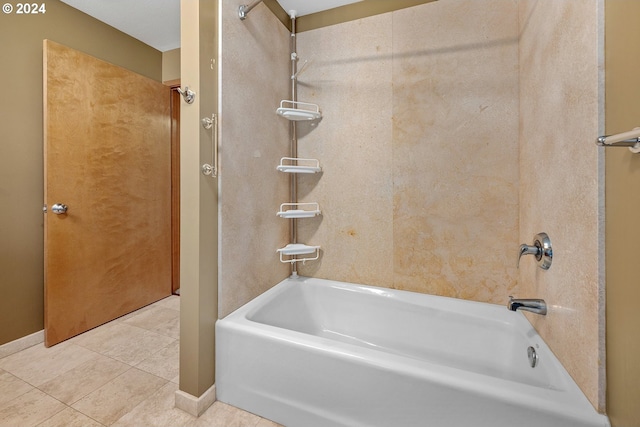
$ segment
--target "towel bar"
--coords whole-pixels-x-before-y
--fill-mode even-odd
[[[636,153],[640,153],[640,128],[635,128],[631,131],[607,136],[601,136],[597,138],[596,145],[606,147],[628,147],[631,152]]]

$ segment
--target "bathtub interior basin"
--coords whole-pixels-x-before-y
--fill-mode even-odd
[[[420,295],[361,285],[349,285],[335,282],[319,284],[315,281],[307,281],[310,286],[292,287],[267,303],[247,313],[247,320],[288,330],[428,362],[552,389],[558,374],[550,369],[528,370],[527,347],[521,343],[528,342],[539,347],[540,341],[526,339],[527,331],[518,327],[504,307],[437,297],[429,297],[418,303],[414,301]]]
[[[217,323],[217,395],[220,400],[291,427],[330,426],[511,426],[608,426],[607,417],[597,413],[557,359],[521,313],[511,312],[501,306],[376,287],[309,278],[287,279]],[[532,368],[528,354],[530,346],[538,356],[538,364]]]

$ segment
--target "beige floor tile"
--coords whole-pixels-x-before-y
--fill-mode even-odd
[[[166,335],[170,337],[175,339],[179,339],[180,335],[180,320],[179,316],[174,319],[168,321],[158,326],[154,331],[160,334]]]
[[[153,306],[160,306],[178,311],[179,311],[180,307],[180,297],[176,295],[172,295],[157,302],[152,305]]]
[[[168,382],[138,369],[132,368],[121,375],[73,404],[73,408],[105,425],[110,425],[135,407]]]
[[[34,386],[38,386],[70,370],[94,357],[95,353],[85,348],[69,343],[62,343],[54,347],[46,348],[42,345],[35,346],[0,360],[0,368],[1,368]]]
[[[20,396],[33,389],[34,387],[30,385],[11,374],[1,369],[0,370],[0,407],[7,402]]]
[[[46,348],[43,343],[37,344],[25,349],[2,358],[0,358],[0,368],[4,367],[8,363],[10,363],[16,359],[21,360],[28,362],[34,358],[43,357],[42,355],[46,352],[52,352],[59,351],[63,348],[69,345],[68,340],[58,345],[50,348]]]
[[[262,419],[261,417],[239,409],[219,401],[217,401],[198,418],[195,425],[198,427],[255,427]]]
[[[198,420],[175,407],[175,391],[178,387],[179,341],[171,337],[179,332],[179,297],[172,296],[50,348],[39,345],[0,359],[0,427],[97,427],[113,425],[119,427],[198,427],[282,427],[277,424],[220,402],[215,402]],[[63,402],[71,403],[73,407],[68,407]]]
[[[103,427],[103,424],[100,423],[73,409],[73,408],[68,407],[50,418],[37,425],[37,427]]]
[[[143,312],[152,308],[154,304],[150,304],[150,305],[145,306],[137,310],[122,316],[114,320],[114,322],[117,322],[124,321]]]
[[[130,368],[130,366],[126,364],[94,352],[95,356],[91,359],[69,371],[39,386],[39,389],[61,401],[67,404],[71,404],[99,388],[115,378]]]
[[[112,335],[117,335],[119,330],[117,326],[123,322],[117,319],[116,320],[100,326],[70,339],[68,342],[87,348],[91,348],[92,347],[101,350],[108,348],[108,343],[104,343],[104,339]],[[101,351],[96,352],[101,353]]]
[[[178,388],[177,384],[168,383],[113,424],[112,427],[137,427],[142,426],[165,427],[189,427],[195,424],[196,418],[179,409],[175,408],[175,392]]]
[[[172,381],[179,375],[179,341],[177,340],[173,342],[173,343],[161,350],[139,363],[136,367],[137,368],[167,380]]]
[[[267,419],[261,418],[261,419],[255,427],[285,427],[283,426]]]
[[[7,370],[11,369],[15,369],[27,364],[33,363],[37,363],[41,360],[43,360],[64,349],[70,345],[68,341],[52,347],[47,348],[41,343],[0,359],[0,368]]]
[[[115,359],[131,365],[135,365],[171,344],[175,340],[167,336],[162,335],[121,322],[115,322],[103,326],[90,335],[80,338],[76,341],[77,345],[84,347],[101,354]]]
[[[51,397],[39,390],[34,389],[6,403],[0,407],[0,427],[28,427],[35,426],[66,408],[66,406],[62,403]]]
[[[175,339],[179,339],[179,319],[180,315],[179,311],[160,306],[154,306],[151,308],[143,312],[124,321],[124,323],[151,331],[163,335],[169,336]]]

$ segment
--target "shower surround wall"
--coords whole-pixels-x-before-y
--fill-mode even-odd
[[[518,10],[517,1],[446,0],[301,33],[298,37],[299,55],[310,64],[300,76],[299,100],[318,103],[323,111],[322,123],[299,138],[299,156],[321,159],[323,176],[300,178],[300,199],[319,202],[323,215],[315,219],[299,221],[300,240],[323,248],[321,259],[299,267],[303,275],[504,304],[509,294],[519,294],[515,258],[518,241]]]
[[[528,317],[597,409],[603,410],[603,309],[600,290],[599,157],[593,141],[599,130],[600,0],[555,1],[551,0],[444,0],[298,34],[298,54],[310,64],[299,76],[299,100],[320,104],[324,119],[315,127],[299,125],[299,156],[320,159],[324,173],[299,178],[299,201],[319,201],[323,216],[299,221],[299,241],[323,247],[321,259],[299,266],[300,274],[502,304],[509,296],[546,298],[550,314]],[[223,4],[220,214],[221,230],[220,314],[221,318],[286,277],[289,269],[278,261],[275,249],[288,243],[288,224],[274,215],[279,204],[288,198],[287,179],[274,172],[278,159],[288,153],[288,125],[275,116],[274,108],[289,91],[289,32],[260,4],[245,21],[239,21],[234,6]],[[521,271],[514,268],[518,246],[542,231],[548,232],[554,245],[554,263],[548,272],[536,268],[531,257],[523,258]]]
[[[592,141],[598,133],[599,108],[599,1],[504,1],[445,0],[302,33],[298,37],[298,54],[311,63],[300,76],[299,100],[320,104],[324,118],[317,128],[304,128],[299,141],[299,156],[321,159],[323,176],[300,178],[300,200],[320,202],[323,216],[299,222],[300,241],[324,247],[320,260],[299,267],[302,275],[395,288],[501,304],[505,304],[509,295],[545,298],[550,307],[548,316],[529,317],[595,407],[603,411],[602,312],[599,278],[598,151]],[[515,268],[518,247],[539,232],[548,232],[554,245],[554,264],[548,272],[536,268],[532,257],[523,258],[520,272]]]
[[[288,177],[276,171],[280,158],[289,154],[289,124],[274,113],[280,101],[288,96],[290,86],[289,73],[289,32],[264,4],[257,5],[244,22],[238,19],[236,2],[221,1],[222,34],[221,47],[222,70],[221,75],[220,139],[219,216],[220,256],[219,269],[219,316],[223,317],[284,279],[289,273],[289,266],[279,262],[276,249],[284,246],[289,240],[289,223],[275,215],[281,202],[287,201],[289,194]]]
[[[552,240],[554,253],[553,264],[547,273],[537,269],[531,259],[522,259],[520,277],[521,295],[544,298],[550,307],[547,317],[531,315],[529,319],[597,409],[604,412],[605,375],[603,256],[603,179],[602,150],[595,147],[594,140],[602,131],[603,81],[600,74],[604,63],[603,40],[603,0],[562,1],[548,0],[520,1],[520,241],[530,243],[537,232],[546,231]]]

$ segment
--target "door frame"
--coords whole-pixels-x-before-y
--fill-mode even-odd
[[[180,87],[180,79],[163,82],[171,88],[171,99],[170,103],[171,107],[171,240],[172,252],[171,250],[172,276],[172,294],[179,295],[180,291],[180,108],[181,96],[178,91]]]

